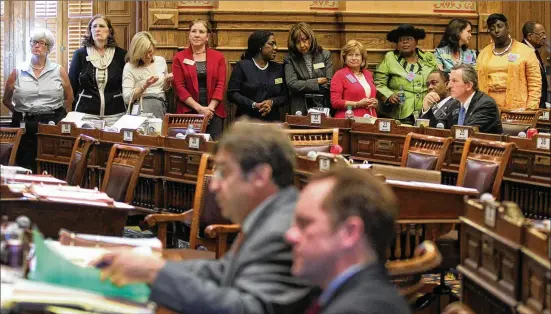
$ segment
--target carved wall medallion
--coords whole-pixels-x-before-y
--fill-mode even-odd
[[[434,4],[433,8],[433,12],[438,13],[476,13],[476,1],[441,1],[437,4]]]

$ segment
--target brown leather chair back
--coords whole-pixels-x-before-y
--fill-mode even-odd
[[[535,128],[537,124],[539,117],[544,113],[541,111],[527,111],[505,110],[501,110],[501,120],[503,128],[503,133],[508,135],[517,136],[521,132],[526,132],[530,128]]]
[[[134,197],[134,192],[142,165],[145,158],[149,153],[149,149],[134,146],[130,146],[118,144],[114,144],[111,149],[105,172],[104,180],[101,187],[101,191],[106,193],[116,201],[122,202],[130,204]]]
[[[406,137],[402,156],[401,165],[403,167],[413,168],[427,170],[441,170],[443,164],[449,147],[453,139],[451,137],[445,138],[420,134],[411,132]]]
[[[84,135],[79,135],[76,139],[73,148],[67,172],[66,180],[68,185],[73,186],[80,186],[84,177],[87,167],[89,154],[90,154],[92,145],[98,142],[94,138]]]
[[[189,125],[192,124],[196,132],[201,133],[205,133],[208,125],[207,117],[203,115],[199,114],[165,114],[163,119],[162,134],[163,136],[174,137],[179,133],[185,134]]]
[[[202,185],[202,193],[201,204],[198,210],[199,217],[198,236],[203,238],[203,233],[205,228],[210,225],[217,224],[232,224],[232,222],[225,218],[221,214],[221,210],[217,203],[215,193],[209,190],[209,185],[213,178],[212,175],[205,175]]]
[[[481,193],[490,193],[497,198],[499,194],[502,180],[506,167],[509,162],[513,149],[517,146],[513,143],[499,142],[480,139],[469,137],[465,143],[459,169],[457,185],[476,189]]]
[[[284,131],[288,134],[297,154],[305,157],[309,151],[324,152],[329,152],[332,145],[338,145],[339,133],[337,128],[332,129],[287,129]]]
[[[21,138],[23,134],[23,130],[19,128],[8,128],[2,127],[0,130],[0,164],[8,166],[14,166],[16,161],[16,157]]]

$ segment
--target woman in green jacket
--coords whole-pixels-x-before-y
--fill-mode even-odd
[[[422,108],[423,104],[423,99],[427,92],[426,80],[428,76],[436,67],[436,59],[432,53],[423,51],[417,47],[418,39],[425,39],[425,30],[416,28],[409,24],[401,24],[397,29],[393,30],[387,34],[387,40],[396,44],[396,50],[388,52],[375,71],[374,82],[377,88],[378,95],[384,105],[378,107],[379,117],[386,117],[399,120],[405,124],[414,124],[415,120]]]

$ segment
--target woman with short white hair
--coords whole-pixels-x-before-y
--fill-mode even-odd
[[[62,66],[49,60],[48,55],[56,44],[53,34],[47,29],[36,29],[32,34],[29,40],[31,50],[29,59],[16,66],[6,81],[3,103],[12,113],[12,126],[25,128],[25,132],[20,143],[16,161],[17,165],[36,171],[36,161],[37,147],[36,134],[39,123],[57,122],[64,118],[73,101],[73,93],[67,72]]]
[[[128,109],[131,114],[137,115],[150,113],[158,118],[162,118],[166,112],[167,100],[165,93],[171,86],[172,78],[172,74],[168,74],[166,61],[163,57],[154,55],[155,51],[156,42],[149,32],[144,31],[136,34],[131,41],[130,47],[126,56],[126,64],[123,71],[123,75],[122,88],[124,101],[128,104]]]

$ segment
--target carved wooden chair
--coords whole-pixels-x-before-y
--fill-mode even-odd
[[[150,214],[145,219],[151,228],[157,225],[157,235],[166,248],[167,223],[172,222],[183,222],[188,225],[191,224],[190,243],[191,249],[197,249],[201,246],[215,252],[217,258],[222,256],[229,248],[228,239],[240,231],[240,225],[234,224],[221,216],[220,209],[216,201],[214,193],[209,190],[209,185],[213,177],[213,161],[211,155],[204,153],[201,158],[193,205],[193,208],[181,214]]]
[[[0,130],[0,164],[5,165],[14,166],[16,161],[16,157],[19,145],[24,131],[20,128],[8,128],[2,127]]]
[[[163,121],[162,132],[162,136],[175,137],[179,133],[185,134],[187,130],[189,125],[192,124],[196,133],[205,133],[208,125],[208,121],[206,116],[199,114],[165,114]]]
[[[386,262],[386,267],[393,281],[397,286],[401,294],[408,299],[409,299],[423,288],[422,275],[425,273],[436,267],[441,263],[442,257],[435,244],[430,241],[425,241],[415,248],[414,254],[411,258],[402,260],[394,260]]]
[[[122,202],[130,204],[134,197],[134,191],[137,184],[139,175],[144,159],[149,153],[149,149],[134,146],[130,146],[118,144],[114,144],[111,149],[105,172],[104,178],[101,187],[101,191],[104,192],[116,201]]]
[[[296,154],[306,156],[310,151],[323,152],[330,152],[331,145],[338,145],[339,131],[336,127],[332,129],[289,129],[284,131],[288,134],[292,144],[295,148]]]
[[[72,149],[71,158],[69,162],[66,179],[68,185],[73,186],[80,186],[84,177],[87,167],[89,154],[90,154],[92,145],[99,142],[95,139],[85,135],[79,135],[76,139]]]
[[[402,155],[401,166],[404,167],[428,170],[441,170],[449,147],[453,140],[451,137],[444,138],[419,134],[411,132],[406,137]]]
[[[490,193],[496,198],[498,198],[504,173],[511,156],[513,149],[517,146],[513,143],[490,141],[471,137],[466,140],[461,159],[457,182],[457,186],[467,187],[476,189],[481,193]]]
[[[538,122],[539,118],[542,114],[542,111],[528,111],[506,110],[501,110],[501,120],[503,128],[503,133],[508,135],[517,136],[521,132],[526,132],[530,128],[535,128]]]

